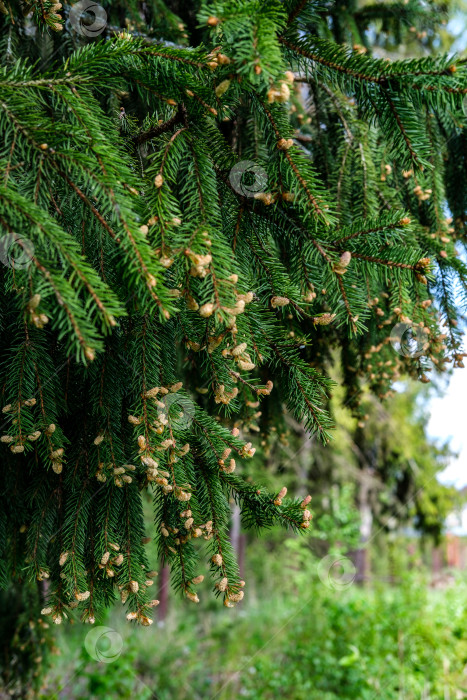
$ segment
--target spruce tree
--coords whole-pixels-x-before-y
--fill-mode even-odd
[[[378,55],[380,34],[431,45],[440,8],[416,2],[367,5],[314,0],[227,0],[191,2],[107,2],[82,15],[89,3],[63,6],[50,0],[0,0],[0,170],[1,390],[2,394],[0,548],[2,581],[48,580],[46,608],[56,623],[76,614],[89,623],[118,596],[126,606],[128,619],[151,624],[153,576],[143,545],[155,537],[162,560],[170,564],[174,587],[195,603],[204,568],[210,571],[215,592],[229,608],[242,599],[243,589],[229,537],[230,499],[240,503],[244,526],[260,529],[279,524],[301,533],[310,525],[309,496],[303,500],[268,491],[248,477],[248,458],[261,459],[271,437],[284,431],[286,411],[325,443],[331,436],[329,365],[340,352],[348,401],[362,425],[366,419],[359,400],[366,385],[381,399],[390,396],[395,378],[407,373],[428,382],[427,371],[461,364],[459,299],[465,301],[466,268],[459,253],[465,241],[466,183],[463,99],[467,91],[466,63],[453,54],[392,61]],[[395,352],[394,328],[411,331],[421,352]],[[146,526],[142,507],[149,498],[153,502],[154,525]]]

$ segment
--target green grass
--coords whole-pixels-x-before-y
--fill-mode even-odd
[[[78,625],[62,630],[57,644],[61,651],[42,697],[84,699],[128,698],[170,700],[231,700],[245,697],[260,700],[283,698],[294,700],[405,700],[467,698],[467,679],[463,672],[467,659],[467,584],[461,580],[454,587],[441,591],[429,589],[420,577],[409,578],[397,588],[362,589],[354,585],[344,591],[330,591],[311,575],[308,581],[293,582],[285,592],[257,591],[254,599],[233,610],[219,609],[210,603],[202,606],[182,605],[163,627],[139,628],[125,623],[116,611],[103,623],[121,635],[124,644],[120,656],[110,663],[99,663],[91,659],[84,647],[84,638],[91,628]]]

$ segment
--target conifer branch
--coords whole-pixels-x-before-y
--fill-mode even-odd
[[[140,145],[159,136],[163,133],[172,129],[177,123],[184,123],[187,127],[187,113],[184,105],[179,105],[176,113],[168,120],[162,124],[152,128],[145,132],[136,135],[131,139],[135,145]]]
[[[396,323],[417,324],[427,338],[426,354],[442,369],[448,357],[461,367],[459,294],[467,298],[467,268],[456,252],[466,218],[462,97],[467,91],[466,60],[447,55],[390,61],[371,57],[372,30],[396,8],[391,20],[403,37],[421,8],[392,5],[322,7],[302,0],[286,3],[225,0],[199,2],[196,33],[182,30],[176,17],[161,10],[157,41],[138,16],[137,7],[107,2],[108,29],[88,42],[71,35],[59,12],[37,2],[27,21],[13,3],[0,18],[0,39],[8,41],[8,54],[0,58],[0,285],[0,387],[3,421],[1,486],[6,495],[2,517],[2,552],[1,585],[24,576],[51,583],[45,611],[57,624],[76,614],[91,624],[117,593],[129,619],[150,626],[152,572],[144,548],[146,539],[143,505],[149,493],[153,499],[154,533],[160,559],[170,564],[173,587],[196,604],[198,541],[207,543],[215,593],[228,608],[241,601],[243,590],[229,536],[230,496],[239,504],[244,525],[258,529],[278,524],[301,533],[311,525],[307,505],[261,489],[251,476],[279,435],[285,440],[291,418],[326,443],[333,425],[326,408],[333,385],[328,372],[344,376],[353,416],[363,421],[362,385],[387,398],[403,373],[417,379],[419,363],[392,352],[391,332]],[[46,60],[29,23],[52,30],[53,53]],[[118,31],[122,19],[131,17],[137,31]],[[365,34],[365,48],[357,45],[350,26]],[[148,4],[144,15],[152,27],[154,8]]]

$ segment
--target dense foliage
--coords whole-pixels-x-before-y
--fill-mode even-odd
[[[240,503],[244,524],[257,529],[279,523],[299,531],[310,526],[309,499],[285,499],[285,489],[271,494],[234,469],[283,428],[285,411],[325,442],[333,425],[327,409],[331,352],[340,349],[348,402],[364,424],[360,387],[366,383],[380,399],[391,395],[393,381],[404,372],[427,381],[428,361],[441,371],[449,360],[462,366],[456,301],[465,299],[466,268],[458,254],[465,240],[466,181],[463,99],[467,89],[467,70],[462,59],[449,55],[392,61],[370,55],[375,27],[405,36],[412,21],[421,21],[420,42],[432,36],[438,12],[414,3],[357,7],[355,3],[238,0],[192,3],[102,3],[107,19],[93,38],[97,16],[85,21],[75,9],[45,0],[0,2],[0,161],[1,289],[2,492],[0,553],[2,582],[27,577],[48,582],[49,611],[57,624],[75,607],[88,622],[119,593],[130,618],[150,625],[152,578],[143,544],[155,536],[161,557],[170,562],[175,586],[197,603],[199,542],[205,546],[215,591],[229,608],[244,596],[229,536],[230,496]],[[394,351],[392,329],[398,323],[423,336],[423,359]],[[148,491],[154,498],[155,529],[145,532],[142,499]]]

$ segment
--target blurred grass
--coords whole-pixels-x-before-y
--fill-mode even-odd
[[[352,585],[345,591],[331,591],[310,574],[307,581],[301,576],[298,582],[289,576],[285,591],[271,585],[233,610],[219,608],[219,604],[208,600],[207,583],[204,598],[208,601],[198,606],[178,602],[165,624],[142,629],[124,622],[120,611],[114,610],[103,624],[116,630],[124,640],[121,654],[112,663],[99,663],[91,659],[84,647],[84,639],[90,628],[79,624],[61,629],[57,644],[61,652],[48,679],[47,688],[40,697],[84,699],[128,698],[169,700],[231,700],[241,697],[263,700],[286,698],[293,700],[406,700],[467,698],[467,679],[464,668],[467,661],[467,580],[460,578],[454,586],[441,590],[430,589],[419,573],[406,577],[399,587],[377,586],[369,590]]]

